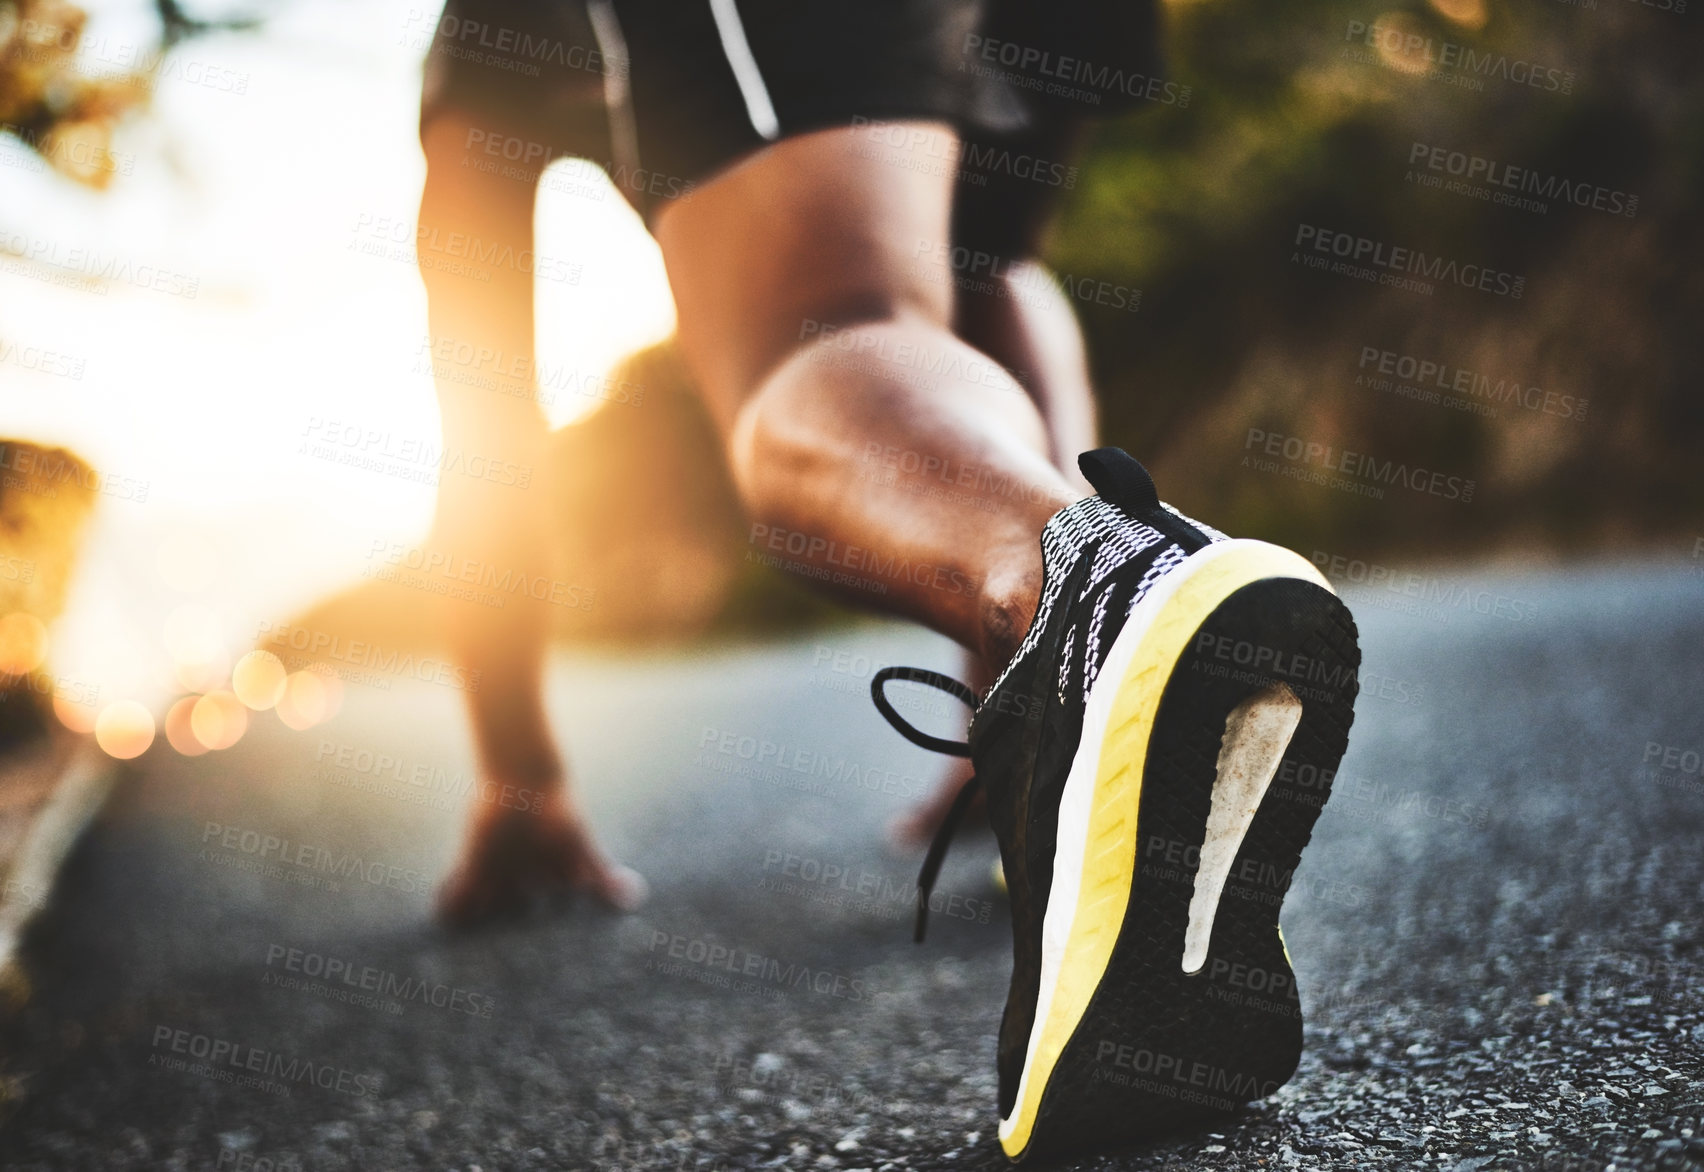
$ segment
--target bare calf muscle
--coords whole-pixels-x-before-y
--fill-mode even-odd
[[[860,596],[876,607],[919,619],[997,665],[1015,644],[1034,611],[1041,570],[1036,538],[1047,518],[1079,495],[1053,464],[1050,430],[1033,400],[1003,366],[953,334],[952,284],[940,257],[916,257],[915,239],[941,238],[949,227],[953,178],[916,162],[952,153],[950,129],[917,123],[918,134],[871,135],[865,126],[822,131],[767,148],[664,212],[657,228],[678,305],[682,348],[723,430],[734,477],[751,512],[760,522],[827,539],[819,560],[848,548],[876,551],[886,564],[940,566],[946,575],[902,576],[865,583]],[[892,449],[929,466],[976,469],[966,492],[929,492],[914,481],[883,484],[865,453]]]

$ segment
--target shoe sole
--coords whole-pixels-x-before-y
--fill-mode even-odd
[[[1112,1146],[1227,1111],[1272,1093],[1294,1073],[1301,1051],[1301,1015],[1293,974],[1278,926],[1279,909],[1347,742],[1360,662],[1353,619],[1317,570],[1293,552],[1255,541],[1227,541],[1198,550],[1150,591],[1122,629],[1087,699],[1082,737],[1061,797],[1054,875],[1044,924],[1041,991],[1015,1105],[999,1127],[1002,1146],[1011,1159]]]

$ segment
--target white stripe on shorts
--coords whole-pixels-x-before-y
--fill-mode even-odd
[[[780,134],[779,121],[756,61],[751,51],[735,0],[708,0],[718,31],[723,49],[743,98],[751,123],[758,134],[766,140],[775,140]]]
[[[610,0],[588,0],[587,10],[594,37],[604,61],[613,67],[603,72],[604,97],[610,133],[612,162],[627,178],[617,182],[633,182],[640,166],[637,131],[630,84],[630,62],[626,41]]]

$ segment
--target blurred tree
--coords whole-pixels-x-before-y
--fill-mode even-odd
[[[1704,508],[1704,479],[1694,471],[1704,432],[1700,195],[1704,192],[1704,29],[1682,0],[1316,2],[1300,0],[1173,0],[1168,78],[1191,88],[1188,103],[1162,103],[1102,128],[1051,253],[1059,272],[1141,290],[1136,315],[1082,300],[1110,438],[1151,459],[1176,502],[1224,524],[1314,548],[1374,553],[1518,544],[1588,550],[1695,533]],[[1398,489],[1378,501],[1239,467],[1250,426],[1477,479],[1479,492],[1469,508]],[[1292,260],[1304,225],[1526,277],[1520,298],[1444,284],[1425,295],[1309,268]],[[1373,389],[1360,359],[1371,348],[1521,388],[1526,403],[1429,387]],[[1538,208],[1498,198],[1535,193]],[[1435,148],[1451,163],[1428,166]]]
[[[89,15],[68,0],[0,0],[0,130],[9,131],[62,173],[81,183],[104,189],[116,172],[109,143],[116,125],[126,115],[143,107],[152,93],[154,77],[165,52],[186,39],[212,31],[253,29],[259,22],[245,17],[212,21],[193,17],[175,0],[153,0],[160,30],[158,50],[145,55],[146,68],[123,73],[90,77],[78,72],[75,59]]]
[[[62,173],[82,183],[105,188],[115,171],[101,162],[111,159],[110,139],[119,118],[145,101],[149,91],[148,77],[138,74],[93,78],[80,75],[75,68],[75,56],[87,18],[85,11],[63,0],[0,0],[0,127],[12,133]]]

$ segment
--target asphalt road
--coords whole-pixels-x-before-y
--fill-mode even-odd
[[[29,1009],[0,1027],[0,1165],[12,1169],[109,1169],[998,1168],[992,1054],[1010,953],[987,833],[965,835],[949,861],[928,945],[910,944],[905,895],[917,862],[883,846],[882,826],[938,776],[939,762],[889,733],[864,696],[869,667],[893,661],[955,665],[940,641],[885,624],[777,646],[560,663],[552,699],[605,841],[652,881],[651,904],[628,918],[573,907],[472,937],[447,937],[428,923],[430,891],[452,854],[462,798],[439,810],[418,801],[466,778],[470,759],[454,689],[398,678],[355,687],[335,722],[303,734],[264,720],[236,749],[186,762],[161,745],[140,761],[72,860],[57,903],[28,942],[41,987]],[[1367,667],[1350,754],[1283,913],[1308,1015],[1308,1049],[1293,1083],[1219,1128],[1084,1162],[1081,1168],[1619,1168],[1704,1166],[1704,923],[1704,785],[1696,754],[1704,748],[1704,577],[1684,569],[1624,567],[1444,578],[1451,604],[1353,590]],[[272,1058],[293,1080],[246,1075]]]

